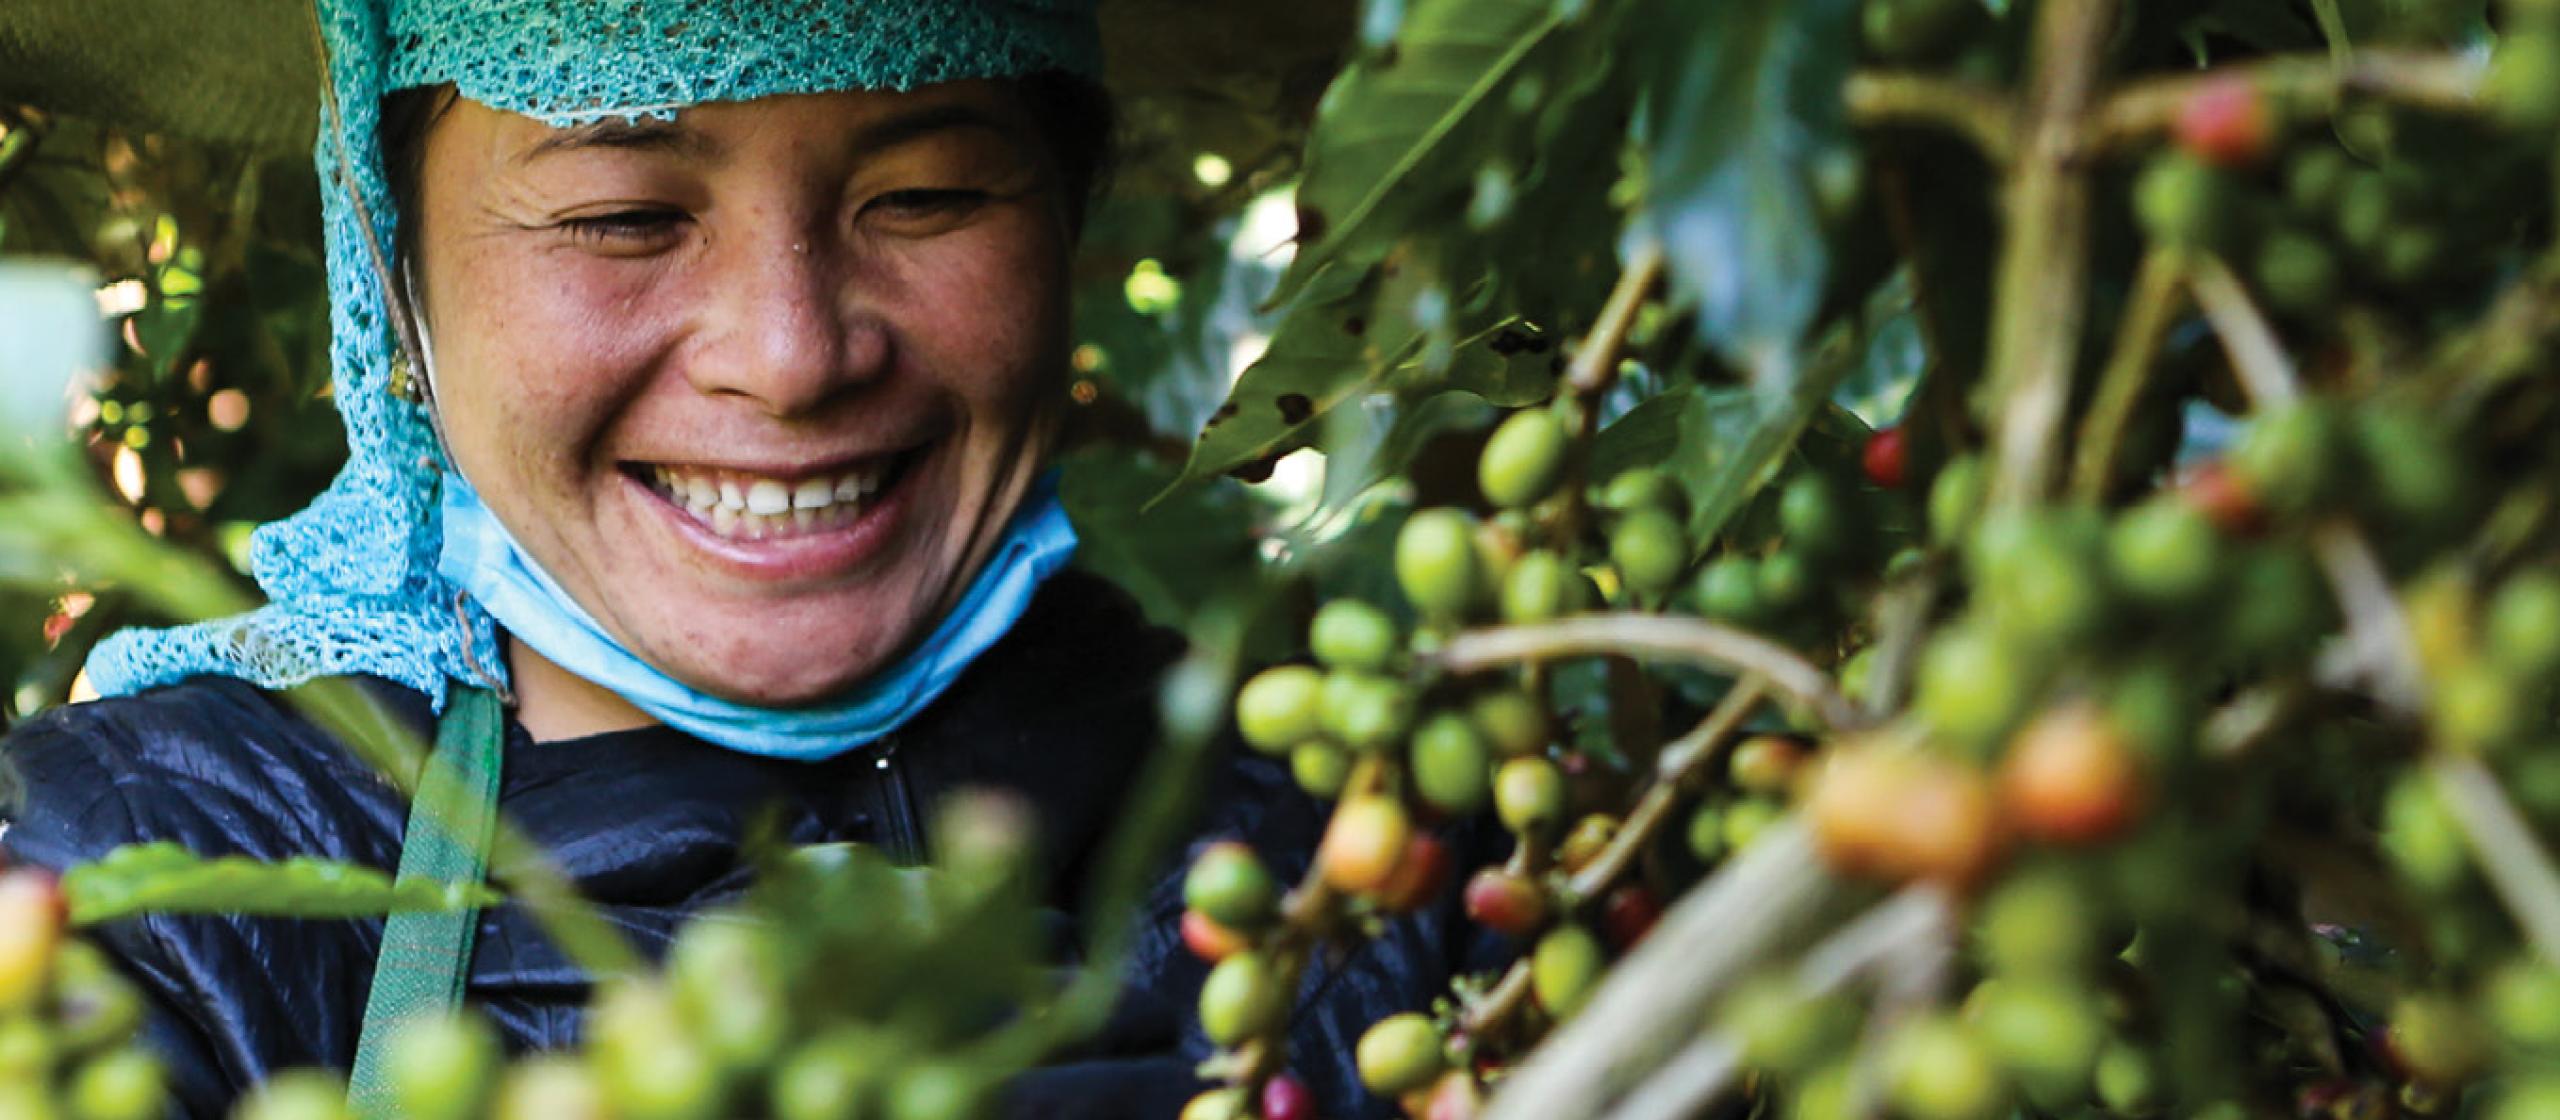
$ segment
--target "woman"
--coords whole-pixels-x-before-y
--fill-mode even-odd
[[[320,675],[358,675],[423,734],[485,694],[508,701],[497,803],[617,922],[653,952],[687,913],[737,896],[745,821],[775,808],[794,842],[867,841],[914,859],[935,794],[958,785],[1012,787],[1038,808],[1054,896],[1065,905],[1151,738],[1154,679],[1179,648],[1105,585],[1060,570],[1075,541],[1043,473],[1063,398],[1067,257],[1108,135],[1090,4],[1076,0],[643,0],[321,0],[331,96],[318,150],[330,254],[337,401],[348,424],[351,462],[311,510],[259,534],[253,568],[273,603],[258,614],[180,630],[117,635],[90,665],[106,701],[49,713],[7,740],[27,796],[4,839],[15,858],[64,868],[126,842],[173,838],[200,852],[400,862],[406,801],[271,694]],[[158,917],[109,926],[100,935],[156,1001],[149,1029],[190,1112],[205,1116],[279,1067],[352,1062],[385,924]],[[1025,1078],[1012,1100],[1025,1115],[1171,1115],[1205,1046],[1187,1020],[1201,971],[1172,936],[1175,892],[1159,890],[1121,1015],[1081,1060]],[[1339,1116],[1359,1114],[1349,1043],[1375,1017],[1423,1005],[1443,978],[1440,916],[1318,975],[1320,998],[1298,1022],[1302,1069]],[[463,988],[519,1049],[571,1042],[587,981],[512,907],[480,915]],[[1269,768],[1239,762],[1223,776],[1204,828],[1302,854],[1317,818]]]

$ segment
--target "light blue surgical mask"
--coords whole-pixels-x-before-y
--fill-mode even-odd
[[[809,707],[781,709],[748,706],[709,695],[669,676],[630,652],[594,621],[516,542],[458,472],[448,471],[440,504],[444,537],[438,572],[470,595],[508,634],[570,673],[609,689],[668,726],[728,749],[774,758],[816,762],[842,755],[895,731],[945,692],[976,658],[1003,637],[1025,612],[1041,584],[1068,562],[1078,541],[1056,492],[1054,471],[1035,484],[967,592],[919,646],[843,695]]]

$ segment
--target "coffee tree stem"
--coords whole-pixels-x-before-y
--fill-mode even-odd
[[[2488,880],[2546,960],[2560,961],[2560,871],[2488,767],[2477,757],[2438,750],[2425,765],[2434,789],[2447,803],[2478,858]]]
[[[2029,67],[2029,86],[2019,111],[2023,132],[2018,158],[2009,166],[2001,200],[2005,221],[1996,275],[1986,387],[1998,409],[1990,416],[1995,452],[1990,498],[1996,506],[2032,503],[2045,494],[2069,399],[2086,308],[2090,198],[2089,169],[2080,132],[2100,80],[2098,61],[2116,20],[2112,0],[2052,0],[2038,8]]]
[[[1511,664],[1564,657],[1615,654],[1682,661],[1728,671],[1754,674],[1832,728],[1854,728],[1864,721],[1824,671],[1782,644],[1751,632],[1697,618],[1631,613],[1593,613],[1541,623],[1484,628],[1455,634],[1433,657],[1440,669],[1459,676]]]
[[[2082,420],[2070,488],[2074,499],[2092,504],[2103,499],[2115,475],[2115,462],[2128,424],[2140,402],[2161,343],[2185,302],[2182,254],[2175,250],[2154,248],[2146,255],[2135,280],[2131,303],[2124,314],[2094,398]]]
[[[1693,729],[1665,746],[1657,761],[1655,777],[1604,849],[1568,881],[1556,906],[1567,913],[1608,890],[1652,840],[1683,796],[1683,788],[1727,754],[1723,749],[1766,695],[1766,684],[1759,676],[1745,676],[1730,689],[1714,710]],[[1494,987],[1461,1016],[1460,1029],[1471,1038],[1499,1028],[1523,1005],[1531,987],[1531,962],[1525,958],[1515,961]]]
[[[1850,76],[1842,91],[1850,121],[1871,128],[1901,125],[1931,126],[1953,131],[1975,145],[1994,165],[2009,163],[2015,149],[2015,122],[2011,107],[2001,91],[1984,86],[1915,73],[1888,71],[1861,71]]]
[[[1578,1013],[1563,1024],[1506,1080],[1483,1120],[1550,1120],[1594,1115],[1668,1056],[1674,1041],[1690,1037],[1708,1008],[1775,952],[1842,889],[1815,853],[1811,829],[1792,816],[1775,825],[1667,911],[1648,936],[1615,967]]]
[[[2359,50],[2339,60],[2326,53],[2296,55],[2218,66],[2208,75],[2182,75],[2129,82],[2098,104],[2091,114],[2088,139],[2092,149],[2114,151],[2152,143],[2170,128],[2190,96],[2207,83],[2237,78],[2252,83],[2265,98],[2283,104],[2291,112],[2330,108],[2350,94],[2368,95],[2406,105],[2447,112],[2479,112],[2485,68],[2480,62],[2452,54],[2398,50]]]

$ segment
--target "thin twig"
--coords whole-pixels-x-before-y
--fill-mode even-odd
[[[1939,592],[1940,562],[1933,557],[1897,578],[1875,599],[1875,639],[1865,680],[1864,715],[1867,724],[1881,723],[1901,709],[1933,607]]]
[[[2560,871],[2488,768],[2476,757],[2438,751],[2426,764],[2428,776],[2469,840],[2489,880],[2546,960],[2560,961]]]
[[[1698,773],[1710,767],[1765,695],[1765,682],[1755,675],[1739,680],[1714,709],[1693,730],[1665,746],[1656,762],[1656,777],[1604,849],[1569,880],[1557,908],[1568,912],[1608,889],[1650,843],[1682,795],[1682,788]],[[1461,1033],[1474,1037],[1499,1028],[1523,1005],[1531,984],[1531,960],[1524,958],[1514,962],[1494,988],[1467,1009],[1460,1022]]]
[[[1833,996],[1862,976],[1889,969],[1916,944],[1949,945],[1954,931],[1954,903],[1943,888],[1923,882],[1907,887],[1855,918],[1805,954],[1795,970],[1795,985],[1802,998],[1817,999]],[[1697,1115],[1728,1088],[1742,1071],[1739,1048],[1720,1030],[1700,1037],[1669,1060],[1609,1115],[1610,1120],[1668,1120]]]
[[[1863,71],[1851,75],[1842,90],[1850,121],[1861,126],[1923,125],[1943,128],[1957,133],[1973,143],[1995,165],[2007,163],[2015,153],[2015,119],[2007,99],[1996,89],[1925,74],[1888,71]]]
[[[2296,113],[2315,107],[2332,106],[2348,94],[2364,94],[2411,106],[2456,113],[2480,111],[2485,67],[2475,60],[2448,53],[2371,50],[2354,53],[2341,65],[2326,54],[2288,56],[2216,67],[2210,74],[2153,78],[2129,83],[2099,104],[2091,114],[2087,139],[2093,149],[2118,150],[2150,143],[2171,125],[2190,96],[2205,83],[2238,77],[2251,81],[2264,96]]]
[[[2078,500],[2089,504],[2102,500],[2113,478],[2126,427],[2139,403],[2162,340],[2184,303],[2182,252],[2155,248],[2144,259],[2135,278],[2131,302],[2123,317],[2094,398],[2081,424],[2070,492]]]
[[[2218,258],[2204,256],[2193,261],[2189,281],[2198,305],[2224,347],[2236,379],[2257,408],[2293,402],[2302,392],[2295,366],[2269,321],[2256,306],[2234,273]]]
[[[1654,780],[1600,853],[1570,878],[1563,905],[1573,907],[1606,891],[1647,846],[1683,795],[1683,787],[1723,756],[1723,750],[1765,695],[1765,684],[1758,676],[1747,676],[1737,682],[1712,711],[1693,730],[1665,746],[1658,759]]]
[[[2022,146],[2004,185],[2006,220],[1996,282],[1986,387],[1999,412],[1992,416],[1996,453],[1991,499],[2002,506],[2032,502],[2045,494],[2069,396],[2087,306],[2090,187],[2081,133],[2099,81],[2098,68],[2115,21],[2113,0],[2049,0],[2039,8]]]
[[[2405,716],[2418,714],[2423,704],[2425,691],[2406,616],[2377,553],[2361,530],[2350,521],[2335,518],[2313,527],[2310,538],[2315,556],[2341,606],[2347,639],[2358,674],[2379,702]]]
[[[1684,661],[1733,672],[1755,673],[1835,729],[1861,726],[1861,717],[1822,670],[1787,647],[1751,632],[1696,618],[1627,613],[1585,614],[1544,623],[1488,628],[1457,633],[1433,657],[1441,669],[1460,676],[1514,663],[1549,660],[1562,657],[1619,654]]]
[[[1505,1080],[1483,1116],[1485,1120],[1555,1120],[1592,1115],[1666,1057],[1671,1043],[1692,1034],[1703,1013],[1789,937],[1840,889],[1815,854],[1810,829],[1793,817],[1770,828],[1711,878],[1685,895],[1608,975],[1586,1003]]]
[[[1637,245],[1583,345],[1575,352],[1566,372],[1566,385],[1578,395],[1589,395],[1604,389],[1615,376],[1628,337],[1643,304],[1661,278],[1665,265],[1665,254],[1658,243],[1648,239]]]

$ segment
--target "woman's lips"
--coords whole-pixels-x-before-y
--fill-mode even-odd
[[[913,487],[903,485],[930,448],[917,448],[821,473],[789,478],[694,466],[643,464],[627,467],[625,477],[659,521],[669,526],[686,546],[711,558],[717,566],[757,580],[792,580],[837,575],[865,564],[884,547]]]

